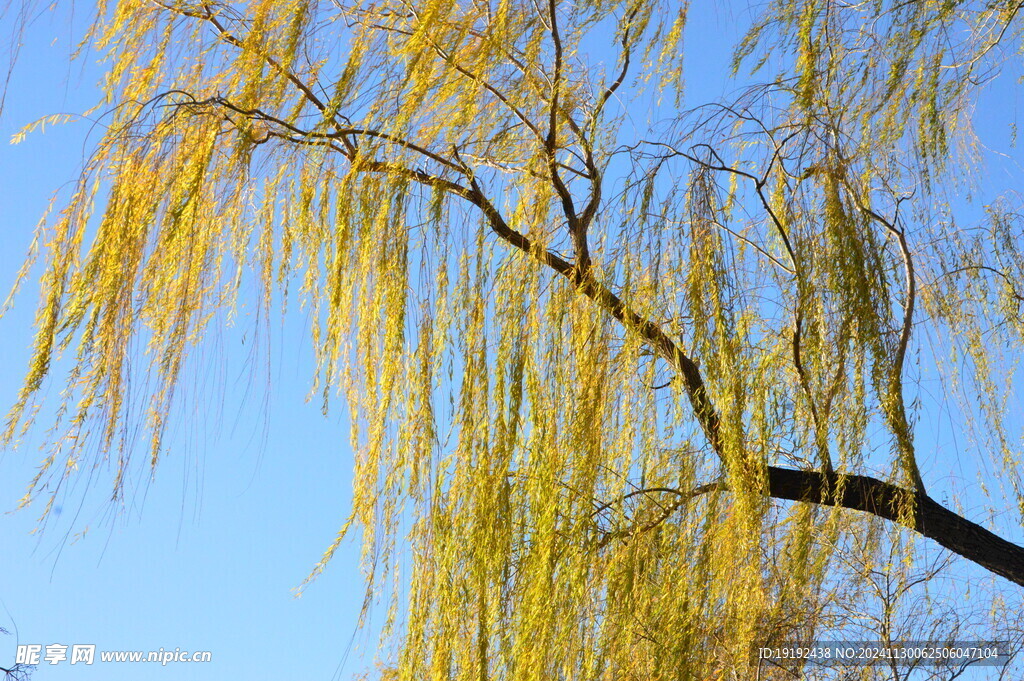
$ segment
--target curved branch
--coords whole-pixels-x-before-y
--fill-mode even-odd
[[[590,258],[586,235],[590,225],[597,213],[602,197],[602,188],[601,173],[594,159],[593,146],[585,133],[576,123],[568,111],[563,111],[569,127],[577,137],[585,153],[585,163],[591,184],[590,196],[583,210],[576,221],[574,238],[577,255],[577,267],[582,272],[590,268]],[[622,67],[615,81],[605,89],[598,101],[591,117],[591,125],[595,128],[606,103],[623,84],[630,66],[631,52],[629,41],[630,25],[640,9],[637,5],[624,19],[625,26],[621,42],[622,46],[623,62]]]
[[[943,273],[944,276],[950,276],[968,271],[986,271],[994,274],[1001,278],[1006,286],[1009,290],[1011,296],[1020,302],[1024,302],[1024,296],[1019,293],[1012,278],[1004,272],[996,268],[984,265],[971,265],[954,269]]]
[[[903,316],[900,335],[889,380],[889,394],[887,398],[891,404],[883,407],[891,422],[897,438],[897,442],[903,462],[917,490],[924,494],[925,488],[915,456],[903,396],[903,372],[906,354],[912,329],[916,297],[916,276],[912,256],[906,237],[906,230],[898,228],[899,210],[899,201],[897,205],[895,218],[890,221],[860,201],[847,182],[847,188],[860,210],[872,219],[882,225],[897,242],[903,259],[906,285],[907,289],[904,304]]]
[[[623,24],[625,25],[621,41],[623,52],[623,63],[619,73],[615,81],[605,89],[600,98],[594,112],[594,120],[598,118],[606,103],[622,85],[628,72],[631,58],[631,48],[629,42],[629,35],[632,21],[636,16],[641,6],[637,5],[634,9],[630,11],[624,19]]]

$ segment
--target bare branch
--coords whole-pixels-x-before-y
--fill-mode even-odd
[[[968,266],[960,267],[944,273],[945,276],[950,276],[967,271],[986,271],[994,274],[1001,278],[1006,286],[1009,290],[1012,297],[1021,302],[1024,302],[1024,296],[1017,289],[1013,280],[1005,272],[989,266],[979,265]]]

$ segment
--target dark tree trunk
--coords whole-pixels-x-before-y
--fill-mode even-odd
[[[1024,586],[1024,548],[1010,542],[945,508],[926,495],[913,493],[890,483],[862,475],[833,475],[768,466],[768,494],[773,498],[859,510],[906,526],[959,555],[1019,585]]]

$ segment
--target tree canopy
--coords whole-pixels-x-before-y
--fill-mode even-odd
[[[731,59],[747,85],[726,100],[690,103],[683,88],[687,5],[666,0],[116,0],[99,0],[82,49],[104,58],[102,132],[74,189],[44,222],[36,241],[45,258],[32,362],[2,435],[9,446],[32,424],[52,366],[67,365],[43,464],[24,499],[54,502],[77,470],[110,467],[115,500],[130,477],[158,465],[182,370],[210,327],[232,322],[251,272],[262,315],[295,301],[309,311],[316,366],[312,391],[325,410],[339,400],[350,409],[355,470],[352,512],[312,576],[324,568],[350,530],[361,536],[369,599],[382,589],[393,595],[384,636],[397,643],[387,673],[402,679],[754,679],[750,646],[827,633],[837,588],[867,589],[879,564],[909,580],[918,545],[892,529],[905,527],[1017,585],[1024,585],[1024,495],[1019,424],[1008,416],[1014,398],[1013,358],[1023,345],[1024,258],[1019,196],[1006,186],[974,222],[967,201],[984,170],[972,123],[979,96],[1021,46],[1020,2],[772,0],[761,7]],[[989,508],[1012,514],[1012,535],[999,536],[928,493],[942,478],[917,428],[961,393],[970,397],[956,415],[977,437]]]

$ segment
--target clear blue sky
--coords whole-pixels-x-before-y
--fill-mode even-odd
[[[243,346],[241,329],[222,334],[226,368],[197,380],[223,386],[223,403],[196,405],[194,413],[178,415],[174,445],[151,484],[129,496],[130,507],[114,518],[106,498],[109,475],[101,474],[81,505],[65,506],[43,534],[30,535],[40,508],[0,516],[0,627],[17,630],[21,644],[95,644],[98,650],[209,650],[212,663],[167,665],[114,663],[40,665],[33,679],[89,681],[329,679],[371,669],[375,640],[359,635],[347,667],[340,667],[353,637],[364,589],[357,565],[357,546],[350,543],[300,600],[292,595],[332,539],[347,513],[352,457],[341,403],[324,419],[316,402],[305,404],[312,369],[302,316],[294,313],[283,326],[274,318],[270,341],[272,391],[264,393],[264,365],[247,365],[252,333]],[[87,149],[88,123],[76,123],[29,136],[20,146],[6,144],[21,126],[51,112],[81,112],[93,105],[96,73],[66,63],[72,43],[66,20],[42,18],[30,29],[7,93],[7,109],[0,121],[0,287],[5,295],[31,239],[33,228],[54,190],[73,179]],[[689,105],[735,88],[721,79],[722,65],[701,63],[713,53],[725,57],[721,42],[731,13],[721,9],[711,16],[693,16],[687,36]],[[30,283],[0,325],[0,409],[14,400],[27,362],[36,294]],[[0,512],[14,507],[41,456],[31,439],[19,449],[0,455]],[[14,659],[14,636],[0,638],[0,667]],[[0,27],[0,42],[8,39],[12,24],[9,16]],[[998,163],[999,172],[1020,172]],[[952,458],[942,463],[956,472]]]
[[[101,473],[82,506],[66,506],[42,535],[30,536],[40,507],[0,516],[0,628],[17,629],[21,643],[96,644],[98,650],[210,650],[212,663],[167,665],[112,663],[40,665],[33,679],[89,681],[330,679],[336,673],[354,633],[363,594],[356,547],[341,554],[301,599],[290,591],[304,580],[344,521],[350,493],[351,455],[341,402],[328,418],[321,417],[318,403],[304,404],[312,369],[300,315],[292,315],[291,326],[272,325],[272,390],[264,408],[265,365],[246,366],[252,333],[242,346],[240,329],[222,334],[227,366],[220,375],[202,378],[223,385],[224,403],[191,405],[197,410],[178,419],[173,447],[149,487],[129,494],[130,508],[114,519],[107,501],[109,473]],[[42,18],[29,33],[8,91],[7,110],[0,121],[0,287],[6,292],[30,242],[34,226],[54,190],[77,176],[89,123],[52,128],[14,147],[7,142],[22,125],[52,112],[81,112],[94,105],[97,74],[66,65],[71,44],[65,18]],[[0,324],[0,398],[5,412],[17,390],[27,362],[36,295],[31,285]],[[0,457],[0,512],[12,509],[42,456],[32,440]],[[14,660],[15,636],[0,636],[0,667]],[[372,665],[373,640],[369,658],[359,663],[354,658],[343,678]],[[0,40],[7,40],[13,23],[8,17],[0,28]]]

